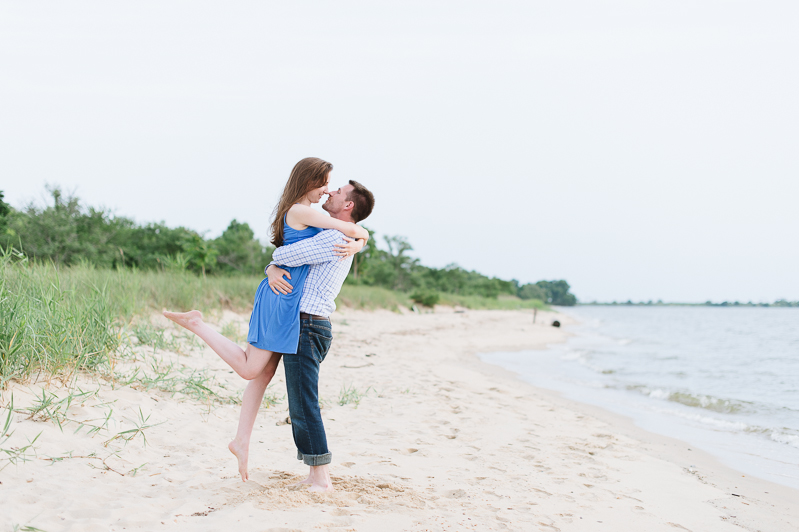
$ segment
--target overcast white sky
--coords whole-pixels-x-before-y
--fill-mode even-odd
[[[799,299],[799,5],[796,1],[440,2],[126,2],[1,2],[0,7],[0,188],[15,208],[42,198],[46,182],[74,190],[88,205],[102,205],[142,222],[162,220],[217,236],[233,218],[248,222],[265,242],[270,214],[294,163],[305,156],[319,156],[334,163],[333,185],[355,178],[374,190],[378,206],[366,225],[383,235],[406,235],[424,264],[440,267],[453,262],[489,275],[526,282],[565,278],[581,300],[667,300],[674,301]]]

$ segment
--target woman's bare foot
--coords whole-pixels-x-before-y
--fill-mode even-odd
[[[242,482],[246,482],[249,478],[248,473],[248,446],[238,442],[234,439],[229,443],[228,447],[231,453],[235,455],[238,461],[238,468],[242,478]]]
[[[179,325],[191,331],[197,326],[203,323],[203,316],[201,312],[197,310],[193,310],[185,313],[180,313],[164,310],[163,315]]]

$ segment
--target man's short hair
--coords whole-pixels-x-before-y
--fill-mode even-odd
[[[353,180],[349,180],[349,184],[353,186],[353,190],[348,193],[347,201],[354,201],[354,206],[351,212],[351,216],[354,222],[359,222],[367,218],[371,213],[374,207],[375,200],[373,195],[368,189],[358,182]]]

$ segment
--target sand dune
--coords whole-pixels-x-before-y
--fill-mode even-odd
[[[292,485],[308,472],[295,458],[281,368],[270,393],[274,403],[259,414],[250,453],[251,481],[242,484],[227,445],[235,430],[239,407],[225,402],[240,395],[244,384],[208,349],[177,338],[161,349],[138,345],[115,365],[116,380],[80,376],[77,383],[85,394],[59,410],[30,412],[45,392],[63,400],[68,390],[56,382],[14,383],[2,394],[4,407],[14,398],[13,434],[0,447],[11,450],[39,437],[21,460],[0,470],[0,531],[27,526],[47,531],[168,530],[228,530],[286,531],[301,530],[433,530],[695,530],[799,530],[798,492],[734,472],[682,442],[651,435],[610,414],[528,386],[502,370],[481,363],[473,354],[484,351],[534,348],[565,339],[566,331],[548,326],[554,315],[540,312],[535,326],[528,312],[439,310],[429,314],[404,314],[343,310],[334,315],[334,344],[323,366],[320,392],[333,460],[331,470],[337,492],[314,495]],[[227,313],[215,317],[220,328],[245,332],[248,317]],[[197,384],[216,394],[213,401]]]

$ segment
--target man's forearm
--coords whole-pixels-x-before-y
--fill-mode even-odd
[[[284,266],[293,267],[308,264],[319,264],[329,262],[336,259],[333,250],[334,241],[338,239],[335,233],[321,233],[314,237],[291,244],[279,247],[273,252],[272,263]]]

